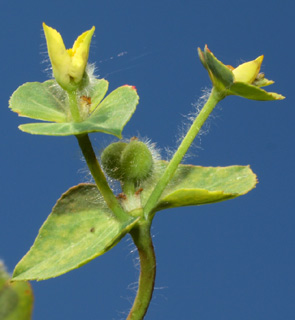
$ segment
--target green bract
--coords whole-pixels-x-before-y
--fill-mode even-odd
[[[248,166],[211,167],[205,167],[189,165],[179,165],[177,170],[173,178],[166,188],[153,210],[155,212],[164,209],[176,207],[207,204],[231,199],[245,194],[254,188],[257,182],[256,176]],[[155,166],[154,175],[142,184],[143,190],[141,194],[143,206],[145,204],[153,189],[156,184],[169,163],[165,161],[156,161]]]
[[[103,200],[95,185],[81,184],[68,190],[57,202],[51,213],[41,228],[35,242],[30,250],[18,264],[15,269],[13,275],[13,280],[42,280],[58,276],[83,265],[112,248],[135,224],[138,218],[131,217],[122,221],[118,220],[108,208]]]
[[[122,130],[131,117],[135,110],[139,100],[135,87],[125,85],[116,89],[104,98],[108,88],[108,82],[104,79],[94,79],[90,85],[85,89],[77,92],[75,96],[77,101],[81,118],[80,122],[73,121],[70,111],[68,93],[61,89],[54,80],[49,80],[42,83],[37,82],[27,83],[19,87],[13,94],[9,102],[9,108],[21,116],[44,121],[50,121],[50,123],[33,123],[20,125],[19,127],[22,131],[33,134],[59,136],[75,135],[93,132],[102,132],[121,137]]]
[[[217,59],[206,45],[204,51],[199,48],[198,47],[199,57],[203,65],[207,70],[213,85],[220,93],[224,97],[228,95],[237,95],[246,98],[256,100],[279,100],[284,99],[284,96],[273,92],[267,92],[259,87],[270,85],[273,81],[265,79],[263,73],[259,73],[261,64],[263,59],[263,56],[258,57],[257,59],[243,64],[235,68],[225,65]]]

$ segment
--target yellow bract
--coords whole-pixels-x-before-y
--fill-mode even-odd
[[[80,35],[75,42],[73,48],[66,50],[63,40],[59,32],[43,23],[43,27],[46,39],[49,57],[51,61],[54,76],[57,82],[66,90],[73,90],[78,87],[83,77],[88,59],[90,44],[95,28],[94,26],[89,30]]]
[[[236,82],[242,82],[250,84],[252,84],[257,77],[259,73],[264,56],[262,55],[260,56],[254,60],[244,63],[240,65],[236,68],[232,70],[233,75]]]

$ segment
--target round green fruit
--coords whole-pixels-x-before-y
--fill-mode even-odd
[[[123,175],[121,167],[121,156],[123,151],[126,147],[128,143],[120,142],[110,144],[107,148],[105,148],[101,155],[101,164],[103,168],[109,177],[119,180],[121,179]]]
[[[143,180],[148,177],[152,170],[153,164],[153,160],[152,155],[150,151],[146,145],[142,141],[133,140],[125,147],[122,153],[121,158],[121,165],[123,176],[123,180],[130,180],[135,182]]]

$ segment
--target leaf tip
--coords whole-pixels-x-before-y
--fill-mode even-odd
[[[123,87],[128,87],[137,92],[137,90],[136,86],[133,86],[126,84],[127,85],[123,85]]]

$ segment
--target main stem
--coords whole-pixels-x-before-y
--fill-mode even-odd
[[[120,205],[117,199],[110,188],[107,181],[94,152],[91,142],[87,134],[76,135],[77,139],[90,171],[100,192],[104,198],[108,206],[119,219],[125,219],[130,216],[128,216]]]
[[[151,300],[154,287],[155,278],[156,272],[156,260],[152,240],[150,233],[150,227],[152,222],[144,220],[130,232],[134,242],[138,250],[140,261],[140,272],[138,289],[136,297],[134,303],[130,312],[126,320],[142,320],[146,314],[149,304]]]
[[[163,192],[165,188],[168,184],[172,178],[177,168],[190,146],[203,125],[214,108],[219,101],[223,99],[219,92],[213,87],[210,95],[207,101],[193,123],[168,165],[162,176],[155,187],[146,204],[144,208],[144,216],[147,217],[153,214],[153,209]]]

